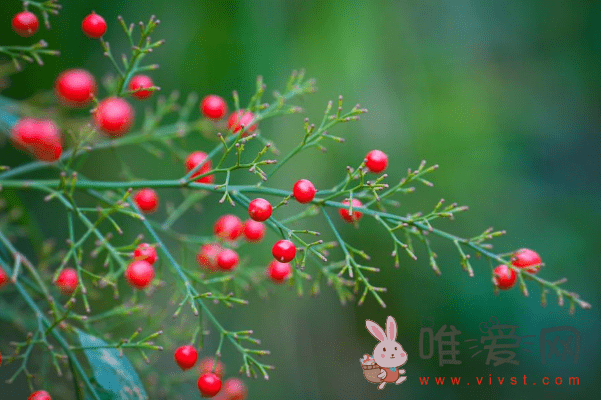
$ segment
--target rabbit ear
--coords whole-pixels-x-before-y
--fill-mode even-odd
[[[387,336],[389,340],[394,341],[396,340],[398,328],[397,330],[397,324],[395,320],[392,316],[388,316],[386,324],[386,328]]]
[[[371,334],[378,340],[381,341],[385,341],[386,339],[386,335],[383,329],[376,323],[368,319],[366,321],[366,327]]]

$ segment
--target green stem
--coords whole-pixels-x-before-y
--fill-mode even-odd
[[[500,263],[508,263],[502,257],[471,241],[433,227],[427,223],[423,223],[409,218],[385,212],[359,207],[355,207],[365,215],[376,216],[400,223],[405,223],[423,231],[428,231],[442,238],[452,241],[461,243],[471,248],[481,254]],[[203,189],[215,192],[223,192],[225,188],[217,188],[212,184],[205,184],[193,182],[189,183],[183,183],[179,180],[123,182],[104,182],[79,180],[73,184],[76,189],[116,189],[150,187],[174,188],[183,186],[192,188]],[[8,188],[33,189],[46,191],[59,188],[62,183],[58,180],[0,180],[0,185]],[[577,303],[583,308],[590,308],[590,304],[579,299],[576,294],[563,289],[556,285],[528,272],[515,268],[516,272],[522,274],[544,286],[550,288]],[[234,193],[238,192],[255,193],[285,197],[290,193],[284,190],[247,185],[235,185],[228,188]],[[349,207],[341,202],[327,201],[316,198],[311,202],[318,205],[324,205],[338,209]],[[150,226],[148,222],[144,221],[145,225]]]
[[[146,229],[157,244],[161,252],[164,254],[172,268],[180,278],[187,288],[190,294],[201,308],[204,314],[221,334],[226,336],[231,343],[240,353],[249,358],[261,369],[260,365],[262,365],[248,355],[248,351],[232,336],[228,335],[228,331],[224,328],[207,306],[199,297],[199,293],[194,288],[192,284],[184,272],[149,222],[145,218],[142,222]],[[131,207],[139,212],[134,202],[130,199],[127,199]]]
[[[95,400],[101,400],[95,389],[89,380],[87,375],[83,368],[73,353],[71,352],[70,347],[65,339],[54,329],[49,332],[65,352],[69,360],[73,365],[75,369],[82,379]],[[37,318],[41,320],[42,324],[47,328],[51,326],[51,324],[44,316],[44,314],[35,303],[28,293],[23,287],[18,279],[14,284],[14,285],[21,296],[35,314]],[[12,272],[10,267],[0,259],[4,269],[10,275]],[[8,248],[11,253],[16,254],[17,252],[15,248],[11,246]],[[0,236],[2,239],[6,239],[2,233],[0,231]]]

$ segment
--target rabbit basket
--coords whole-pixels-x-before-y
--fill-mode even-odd
[[[381,379],[377,376],[380,372],[380,366],[376,364],[374,365],[362,365],[364,376],[366,380],[372,383],[381,383]]]

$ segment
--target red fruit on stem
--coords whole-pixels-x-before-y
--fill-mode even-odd
[[[239,261],[239,257],[236,251],[229,249],[225,249],[217,255],[217,263],[218,267],[222,270],[228,271],[234,269],[238,265]]]
[[[293,195],[299,203],[306,203],[311,202],[314,198],[317,191],[311,181],[305,179],[301,179],[294,184],[293,191]]]
[[[221,389],[222,383],[220,377],[213,373],[209,372],[201,375],[198,380],[198,388],[203,398],[204,397],[212,397],[216,395]]]
[[[59,159],[62,153],[61,135],[57,126],[50,120],[39,120],[31,118],[23,118],[14,125],[11,131],[11,139],[15,147],[28,152],[35,158],[41,161],[51,162]]]
[[[542,262],[540,255],[534,251],[526,248],[523,248],[516,251],[513,256],[511,260],[513,266],[520,268],[522,268],[526,271],[533,274],[537,273],[540,269]]]
[[[152,245],[145,243],[141,243],[143,244],[138,245],[134,251],[134,260],[142,260],[147,262],[152,265],[157,261],[157,255],[156,248]]]
[[[265,224],[261,222],[256,221],[249,219],[244,224],[243,233],[246,240],[250,242],[258,242],[262,240],[265,234],[266,230]]]
[[[103,132],[110,137],[118,137],[128,132],[132,125],[134,120],[134,111],[131,105],[124,99],[116,97],[110,97],[101,101],[98,105],[94,114],[94,121],[97,127]]]
[[[195,364],[198,358],[198,352],[193,346],[189,345],[185,345],[177,348],[174,354],[174,358],[176,362],[182,370],[186,370],[192,368]]]
[[[147,287],[151,282],[154,279],[155,273],[153,266],[147,262],[142,260],[136,260],[129,264],[125,272],[125,276],[130,285],[134,287],[139,289],[143,289]]]
[[[78,279],[77,271],[72,268],[66,268],[61,271],[55,283],[55,284],[63,294],[68,295],[72,294],[76,289],[78,285],[79,280]]]
[[[202,175],[212,170],[212,164],[210,160],[207,160],[207,153],[200,151],[196,151],[189,154],[185,161],[186,172],[190,172],[197,166],[201,164],[203,165],[192,175],[192,178]],[[196,179],[197,182],[202,183],[214,183],[214,175],[207,175],[200,178]]]
[[[98,39],[102,37],[105,33],[107,29],[107,25],[104,19],[99,15],[93,12],[83,19],[82,24],[82,30],[87,37],[94,39]]]
[[[234,133],[238,133],[244,128],[244,132],[242,136],[246,136],[246,135],[255,131],[258,124],[248,125],[253,121],[254,117],[253,113],[244,110],[240,110],[231,114],[228,120],[228,129]]]
[[[272,253],[275,259],[283,263],[287,263],[294,259],[296,252],[296,248],[293,242],[289,240],[280,240],[274,244],[272,248]]]
[[[270,203],[266,200],[262,198],[257,198],[253,200],[249,203],[248,211],[249,215],[253,220],[261,222],[266,220],[271,217],[272,211],[272,207]]]
[[[219,237],[223,239],[233,241],[237,239],[242,233],[243,229],[243,225],[240,219],[234,215],[228,214],[224,215],[217,220],[214,225],[214,234]]]
[[[219,96],[215,95],[208,95],[202,99],[200,105],[200,109],[203,115],[207,118],[215,120],[219,120],[225,116],[227,112],[227,105],[224,99]]]
[[[92,74],[85,70],[81,69],[71,69],[63,72],[58,76],[55,82],[55,93],[61,102],[68,106],[80,107],[89,104],[96,93],[97,89],[96,81]]]
[[[340,208],[339,211],[340,216],[347,222],[351,223],[357,221],[358,221],[362,218],[363,214],[362,212],[355,210],[355,207],[362,207],[362,202],[356,198],[352,200],[353,211],[351,216],[350,210],[347,208]],[[341,204],[349,205],[350,204],[348,199],[345,199]]]
[[[248,391],[246,386],[243,381],[237,378],[229,378],[224,382],[222,391],[225,395],[225,400],[245,400],[247,397]]]
[[[278,284],[284,282],[288,278],[292,271],[292,266],[288,263],[283,263],[276,260],[273,260],[268,266],[267,270],[267,274],[272,281]]]
[[[221,252],[223,248],[219,244],[215,243],[211,243],[202,245],[198,252],[196,257],[197,261],[200,266],[205,268],[210,271],[215,271],[219,269],[217,262],[217,255]]]
[[[517,273],[512,269],[506,265],[498,265],[494,270],[493,281],[498,288],[505,290],[510,289],[516,283],[517,277]]]
[[[388,159],[387,155],[383,152],[379,150],[373,150],[368,152],[365,158],[365,164],[369,171],[373,173],[379,173],[383,171],[387,168],[388,164]]]
[[[12,22],[12,27],[15,32],[20,36],[25,37],[29,37],[34,35],[38,31],[39,25],[39,21],[36,15],[28,11],[23,11],[18,13],[13,17]]]
[[[199,370],[201,375],[206,373],[211,372],[215,374],[219,377],[223,377],[225,372],[225,366],[221,361],[217,360],[217,361],[212,357],[205,357],[200,361],[199,366]]]
[[[0,288],[1,288],[7,284],[9,283],[9,277],[4,270],[0,267]]]
[[[47,391],[41,390],[42,391],[37,391],[31,394],[28,398],[28,400],[52,400],[51,397]]]
[[[133,92],[131,95],[139,100],[143,100],[149,98],[153,94],[153,90],[142,90],[155,86],[151,78],[145,75],[135,75],[130,81],[129,86],[129,90]]]
[[[137,206],[142,212],[147,213],[151,213],[155,212],[158,208],[159,204],[159,198],[157,194],[154,190],[149,188],[139,190],[134,196],[133,199]]]

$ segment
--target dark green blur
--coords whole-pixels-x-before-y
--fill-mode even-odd
[[[341,126],[334,132],[348,139],[344,145],[330,144],[326,155],[310,150],[282,169],[270,184],[286,188],[299,178],[310,178],[319,189],[329,187],[344,177],[346,165],[357,165],[368,151],[378,147],[390,155],[389,175],[393,181],[424,159],[441,166],[432,177],[434,188],[419,187],[416,193],[403,197],[400,213],[430,210],[440,198],[470,206],[470,211],[440,226],[459,235],[476,235],[491,225],[509,233],[495,242],[498,252],[530,246],[541,254],[547,267],[539,274],[550,281],[567,276],[568,286],[594,305],[591,311],[579,310],[571,317],[566,306],[559,308],[552,293],[547,308],[540,307],[540,289],[530,283],[530,298],[524,298],[517,288],[495,297],[491,288],[489,264],[473,259],[475,278],[462,271],[453,244],[432,237],[443,276],[436,277],[428,265],[425,252],[418,250],[418,262],[403,256],[399,270],[393,266],[391,241],[370,221],[362,221],[360,229],[342,228],[352,245],[361,246],[372,256],[371,264],[383,270],[372,281],[390,288],[383,296],[388,306],[383,311],[371,297],[361,307],[351,304],[340,307],[332,289],[323,286],[321,296],[300,298],[280,287],[266,303],[251,294],[249,306],[217,314],[232,328],[252,328],[271,352],[270,362],[276,366],[269,381],[248,381],[251,399],[533,398],[594,398],[601,380],[600,355],[599,226],[601,222],[601,148],[600,129],[601,11],[599,2],[500,1],[484,2],[463,0],[387,2],[333,1],[246,2],[182,0],[106,1],[64,1],[61,16],[52,18],[52,29],[37,34],[63,53],[60,58],[47,58],[45,67],[31,66],[10,78],[10,86],[0,95],[20,100],[49,89],[60,70],[82,66],[101,78],[111,67],[97,44],[80,33],[80,20],[92,9],[105,17],[110,27],[106,38],[116,50],[125,43],[115,17],[122,15],[126,21],[145,20],[154,13],[162,22],[153,38],[165,38],[167,43],[148,58],[162,67],[150,74],[165,94],[173,90],[204,94],[215,93],[230,99],[232,90],[238,90],[244,103],[253,92],[257,74],[263,76],[269,90],[282,88],[292,69],[305,68],[317,80],[318,92],[301,101],[308,117],[318,120],[328,100],[343,94],[348,108],[358,103],[370,110],[359,122]],[[518,350],[519,365],[485,366],[485,351],[472,359],[468,344],[460,344],[462,364],[439,367],[436,358],[421,360],[417,355],[421,318],[433,318],[435,330],[445,323],[462,331],[459,341],[481,337],[477,326],[492,315],[509,325],[519,325],[516,335],[535,335],[530,353]],[[377,344],[364,327],[366,317],[383,325],[387,315],[394,315],[399,324],[399,340],[408,353],[407,382],[398,387],[388,385],[382,393],[362,377],[358,359]],[[538,345],[540,329],[565,325],[576,327],[582,335],[580,358],[576,365],[554,361],[541,366]],[[302,137],[302,116],[292,116],[264,123],[262,133],[276,142],[282,151],[290,150]],[[160,161],[134,149],[126,152],[139,178],[178,177],[183,173],[170,160]],[[214,196],[204,201],[202,214],[194,213],[176,228],[207,235],[217,214],[231,210]],[[10,17],[19,10],[19,1],[4,0],[0,6],[0,44],[31,43],[14,35],[10,29]],[[82,172],[96,179],[118,176],[113,155],[90,157]],[[420,386],[418,376],[459,376],[471,386]],[[28,160],[6,143],[0,149],[0,163],[14,165]],[[61,236],[62,215],[43,216],[43,233]],[[270,261],[269,244],[276,236],[272,232],[252,257],[258,264]],[[181,387],[182,399],[197,396],[196,376],[190,372],[190,383]],[[224,358],[229,365],[239,365],[239,356],[226,347]],[[540,384],[543,376],[564,378],[562,386]],[[213,145],[202,138],[189,142],[207,151]],[[568,376],[579,376],[580,386],[567,386]],[[166,351],[165,370],[176,372]],[[29,194],[22,199],[29,205],[40,198]],[[503,386],[494,383],[496,376],[507,377]],[[214,336],[208,343],[207,352],[215,350]],[[518,376],[518,386],[508,384],[511,376]],[[484,376],[484,383],[478,387],[474,378]],[[523,386],[523,374],[528,375],[528,386]],[[486,384],[491,373],[494,385]]]

